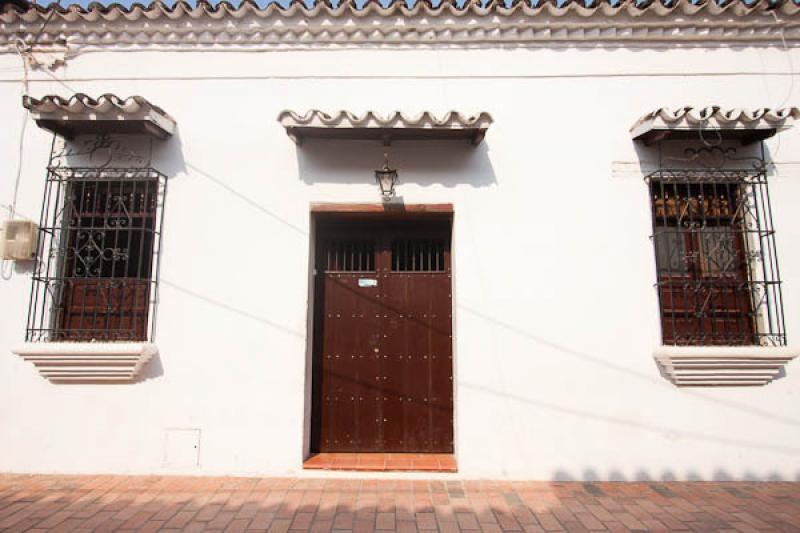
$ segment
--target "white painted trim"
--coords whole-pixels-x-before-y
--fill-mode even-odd
[[[792,347],[739,346],[661,346],[654,349],[654,357],[663,375],[678,386],[750,386],[765,385],[781,375],[784,366],[800,354],[800,349]]]
[[[783,346],[776,347],[770,346],[659,346],[653,351],[656,357],[662,356],[671,357],[733,357],[766,358],[770,359],[779,358],[784,358],[788,361],[796,357],[800,352],[800,348]]]
[[[133,381],[147,362],[158,353],[158,348],[153,343],[50,343],[42,342],[40,343],[25,343],[11,351],[27,361],[32,362],[42,376],[55,383],[84,383],[127,382]]]

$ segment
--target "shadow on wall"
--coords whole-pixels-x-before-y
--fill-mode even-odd
[[[252,196],[243,191],[236,189],[229,184],[229,180],[212,174],[188,162],[187,166],[192,172],[192,177],[202,177],[213,183],[223,191],[227,192],[243,203],[269,217],[272,221],[277,222],[290,229],[304,238],[308,237],[308,231],[289,220],[279,215],[272,209],[254,200]]]
[[[629,418],[613,413],[599,411],[588,405],[575,406],[502,390],[479,383],[472,383],[459,380],[456,387],[488,395],[503,398],[522,405],[532,413],[539,410],[577,419],[589,423],[602,423],[658,435],[670,434],[692,441],[729,446],[740,449],[781,454],[791,460],[800,456],[800,449],[789,443],[776,442],[765,436],[752,435],[744,437],[721,435],[707,431],[688,429],[678,426],[669,426],[653,421]],[[696,390],[679,389],[654,374],[647,374],[622,365],[603,355],[584,352],[550,340],[520,327],[500,320],[470,307],[459,305],[458,310],[489,323],[508,334],[522,338],[539,348],[544,347],[576,359],[590,366],[598,366],[617,373],[629,379],[642,381],[672,393],[691,397],[699,402],[706,402],[796,428],[800,425],[800,420],[775,413],[750,405]],[[551,480],[636,480],[640,481],[659,480],[665,481],[678,479],[699,480],[709,478],[692,470],[685,473],[676,473],[668,469],[652,474],[642,470],[629,479],[619,470],[612,469],[602,472],[588,468],[579,473],[560,468],[552,473]],[[712,474],[711,479],[720,481],[737,479],[752,480],[790,480],[786,475],[775,472],[760,474],[745,470],[743,474],[732,474],[718,469]],[[800,481],[800,471],[793,473],[795,481]],[[620,384],[620,390],[624,390],[624,385]]]
[[[162,285],[191,298],[200,303],[214,307],[219,310],[234,314],[244,319],[250,320],[278,331],[300,339],[305,339],[305,334],[301,331],[297,331],[291,328],[273,321],[241,308],[231,305],[231,303],[212,298],[189,288],[174,283],[174,282],[161,278]]]
[[[761,143],[743,145],[738,141],[723,140],[712,133],[708,133],[704,136],[698,133],[697,139],[691,141],[681,140],[670,140],[658,142],[648,146],[641,142],[633,142],[634,147],[642,174],[646,175],[659,169],[659,161],[662,168],[671,169],[749,168],[753,168],[761,157]],[[768,148],[764,145],[765,151],[764,156],[767,163],[771,162]]]
[[[167,176],[167,190],[165,202],[169,204],[169,183],[180,175],[186,173],[187,169],[183,154],[181,135],[179,126],[172,136],[165,141],[153,143],[150,155],[150,164],[157,170]],[[142,369],[134,382],[138,383],[163,376],[165,372],[159,350]],[[158,336],[158,325],[157,314],[161,296],[161,288],[156,288],[154,326],[152,342],[157,342]],[[161,228],[162,233],[160,253],[164,248],[169,246],[170,230],[167,216]],[[163,252],[159,260],[159,267],[163,257]]]
[[[233,188],[226,179],[215,176],[185,161],[183,154],[179,129],[168,141],[153,146],[152,163],[155,168],[165,174],[170,182],[182,173],[191,177],[202,177],[217,185],[220,189],[232,195],[244,203],[290,228],[305,237],[307,232],[263,206],[244,193]],[[230,303],[213,299],[194,290],[174,283],[160,276],[157,300],[157,307],[160,302],[161,294],[165,289],[176,291],[197,301],[237,315],[296,337],[304,337],[301,333],[235,306]],[[153,358],[142,370],[137,382],[163,376],[164,370],[160,354],[156,354]],[[170,226],[166,221],[162,227],[163,235],[162,250],[168,250],[170,246]],[[154,342],[157,342],[158,332],[154,333]],[[165,201],[169,204],[169,190]]]
[[[800,449],[794,447],[764,442],[720,436],[705,432],[686,430],[679,427],[672,427],[633,420],[600,412],[551,403],[495,390],[476,384],[460,382],[459,387],[506,398],[525,405],[531,408],[554,412],[560,416],[566,416],[578,418],[593,423],[602,423],[616,426],[627,427],[658,435],[673,435],[684,439],[735,447],[750,450],[777,453],[792,458],[799,457]],[[577,475],[574,479],[587,479]],[[603,477],[603,479],[616,479],[613,477]],[[800,471],[797,478],[800,480]],[[612,476],[613,471],[607,475]]]
[[[658,435],[669,434],[700,442],[706,442],[745,449],[777,453],[791,457],[800,456],[800,449],[770,441],[732,437],[627,418],[594,410],[562,404],[512,393],[480,384],[458,381],[458,387],[490,395],[506,398],[524,405],[533,410],[543,410],[591,422],[600,422],[614,426],[627,427]],[[800,421],[748,405],[705,394],[694,390],[678,390],[672,385],[654,375],[645,374],[608,360],[603,356],[581,352],[545,339],[527,331],[464,306],[458,306],[460,310],[492,323],[509,333],[524,337],[536,344],[545,346],[581,360],[590,365],[598,365],[635,379],[639,379],[684,395],[690,395],[698,400],[719,404],[728,408],[792,426],[800,426]],[[621,471],[612,469],[601,473],[589,468],[581,472],[572,472],[560,469],[553,473],[552,480],[581,480],[590,481],[598,479],[647,481],[652,480],[666,481],[680,479],[699,480],[705,477],[691,470],[683,474],[666,469],[659,473],[638,472],[628,479]],[[302,339],[304,334],[235,307],[228,302],[216,300],[166,280],[161,281],[169,290],[175,290],[216,308],[256,322],[278,332]],[[774,471],[762,476],[751,472],[733,475],[721,470],[714,473],[711,479],[723,481],[735,479],[756,480],[784,480],[789,479]],[[160,360],[155,359],[150,363],[154,367],[142,375],[142,379],[161,375]],[[800,482],[800,471],[794,478]]]
[[[164,141],[154,143],[152,148],[151,159],[153,167],[166,175],[168,179],[175,179],[179,174],[186,173],[187,169],[183,154],[181,133],[179,127],[176,127],[176,131],[171,137]]]
[[[411,183],[422,186],[437,185],[452,187],[459,185],[470,185],[474,187],[486,187],[495,185],[497,181],[489,156],[489,148],[486,140],[477,147],[463,140],[441,141],[396,141],[389,148],[376,141],[354,141],[307,139],[296,150],[300,180],[308,184],[328,183],[343,184],[357,184],[372,183],[374,179],[373,171],[383,165],[384,153],[388,151],[390,166],[398,169],[401,183]]]
[[[720,405],[741,412],[791,426],[800,427],[800,419],[779,414],[747,404],[704,393],[698,390],[686,388],[678,388],[655,374],[647,374],[636,369],[627,367],[605,356],[581,351],[548,339],[515,325],[496,318],[480,310],[461,304],[457,306],[458,310],[471,315],[475,318],[485,321],[509,334],[525,339],[538,347],[545,347],[581,361],[590,365],[598,366],[618,373],[630,378],[641,381],[702,400]],[[800,454],[800,449],[783,449],[790,452]],[[486,389],[486,392],[502,393]],[[658,367],[653,363],[654,368]]]
[[[152,166],[167,176],[169,183],[183,173],[183,178],[195,179],[200,178],[205,179],[217,186],[222,194],[229,194],[241,202],[243,206],[254,209],[287,228],[298,234],[298,238],[307,238],[308,234],[307,230],[282,217],[274,211],[253,199],[252,195],[233,187],[227,177],[214,175],[184,160],[180,133],[179,129],[171,138],[164,142],[154,144],[151,153]],[[164,290],[179,293],[185,297],[189,297],[201,305],[212,307],[216,310],[233,314],[243,319],[268,327],[275,331],[298,338],[305,338],[304,333],[296,331],[284,325],[260,316],[241,307],[234,302],[215,299],[195,289],[178,284],[159,275],[159,285],[157,299],[157,308]],[[137,381],[142,381],[164,375],[163,358],[157,353],[143,369]],[[163,229],[162,253],[169,250],[171,245],[172,228],[170,223],[178,222],[166,216]],[[158,330],[155,330],[153,342],[158,342]],[[168,189],[166,203],[170,202],[170,193]],[[155,320],[157,329],[159,320]],[[161,262],[165,259],[162,255]]]
[[[408,142],[397,142],[390,149],[391,164],[400,169],[402,181],[424,186],[437,184],[451,187],[462,184],[485,188],[497,183],[488,154],[488,146],[485,142],[477,147],[461,142]],[[372,170],[382,164],[384,147],[376,142],[310,140],[296,149],[301,180],[307,184],[324,183],[357,184],[372,183]],[[667,431],[678,432],[688,438],[746,448],[766,450],[793,456],[800,454],[800,450],[774,443],[730,439],[710,434],[652,425],[595,412],[549,403],[488,388],[481,384],[459,383],[459,387],[472,388],[488,394],[504,396],[536,408],[551,410],[565,415],[627,426],[635,425],[641,429],[661,433]],[[248,206],[281,223],[296,233],[298,238],[308,239],[306,230],[282,218],[241,191],[234,189],[225,178],[212,175],[183,161],[179,133],[170,140],[158,146],[153,155],[153,164],[171,179],[188,169],[195,175],[207,179]],[[675,389],[656,375],[643,373],[615,362],[604,355],[585,353],[543,338],[534,333],[477,310],[459,306],[460,310],[493,324],[509,334],[523,337],[535,344],[547,346],[590,365],[597,365],[624,375],[628,378],[660,384],[670,389]],[[268,320],[239,307],[233,302],[214,299],[192,288],[184,287],[162,279],[163,285],[201,303],[258,323],[280,333],[302,339],[306,334]],[[800,421],[745,404],[693,391],[681,390],[680,394],[689,394],[699,400],[723,405],[727,408],[767,418],[777,423],[800,426]],[[601,479],[624,480],[624,474],[616,470],[600,473],[588,467],[580,473],[559,469],[551,476],[557,480],[579,479],[586,480]],[[668,469],[658,473],[638,472],[630,479],[643,480],[700,479],[700,475],[692,471],[677,475]],[[164,372],[160,357],[155,357],[144,370],[141,380],[159,376]],[[762,476],[746,472],[736,478],[781,480],[780,474],[772,473]],[[714,480],[729,480],[735,477],[721,470],[713,473]],[[165,246],[169,246],[170,227],[165,228]],[[795,479],[800,481],[800,471]]]
[[[139,383],[151,379],[160,377],[164,375],[164,369],[160,355],[157,351],[148,363],[144,365],[134,381],[134,383]]]

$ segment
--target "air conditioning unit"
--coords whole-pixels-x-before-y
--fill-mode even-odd
[[[21,261],[32,260],[36,256],[38,239],[38,226],[33,222],[21,220],[8,220],[3,223],[2,232],[0,235],[0,255],[3,259]]]

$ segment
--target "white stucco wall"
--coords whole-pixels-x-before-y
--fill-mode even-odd
[[[34,72],[30,95],[85,93],[141,94],[177,119],[179,134],[157,148],[153,164],[169,176],[156,343],[161,353],[146,369],[147,379],[131,385],[54,385],[10,350],[23,341],[31,282],[29,269],[18,267],[0,286],[0,472],[95,472],[302,475],[305,429],[310,202],[378,202],[372,171],[382,161],[379,143],[311,141],[297,148],[274,119],[280,110],[430,111],[489,111],[495,120],[482,145],[409,142],[392,146],[392,161],[400,170],[399,194],[409,203],[454,203],[456,450],[460,477],[552,479],[800,479],[800,363],[789,364],[785,377],[761,388],[678,389],[661,377],[651,355],[660,338],[647,188],[638,174],[613,171],[639,160],[627,130],[640,115],[655,108],[713,104],[755,108],[797,103],[800,85],[792,81],[787,53],[779,48],[539,48],[530,49],[352,50],[274,52],[98,52],[77,56],[54,73],[64,84]],[[798,338],[800,314],[800,172],[796,166],[800,130],[792,130],[766,143],[780,171],[770,182],[790,345]],[[0,204],[11,203],[22,115],[19,57],[0,53]],[[38,220],[51,136],[30,122],[25,133],[18,213]],[[196,468],[165,465],[166,431],[176,428],[200,430],[200,464]]]

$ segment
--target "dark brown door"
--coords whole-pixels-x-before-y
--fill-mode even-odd
[[[330,452],[453,452],[453,412],[450,223],[449,218],[436,220],[319,220],[317,245],[312,450]]]

